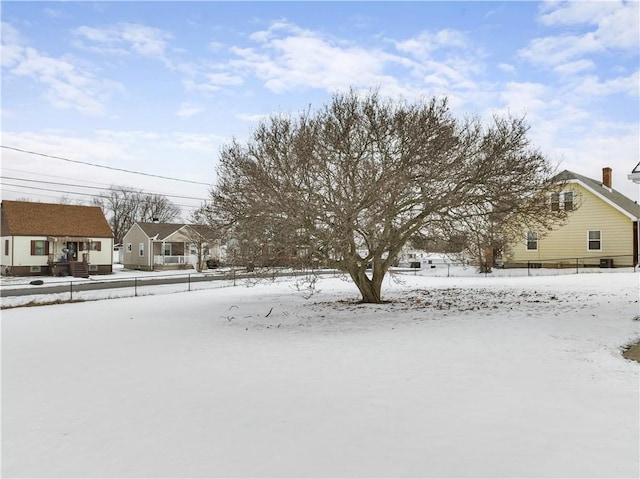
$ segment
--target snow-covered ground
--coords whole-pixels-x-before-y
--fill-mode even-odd
[[[385,281],[384,292],[388,305],[360,305],[354,285],[338,278],[322,277],[312,297],[291,279],[248,287],[229,285],[196,291],[58,305],[2,310],[2,477],[118,478],[174,477],[639,477],[640,366],[621,357],[621,348],[639,338],[638,272],[601,273],[530,277],[402,275],[402,282]]]

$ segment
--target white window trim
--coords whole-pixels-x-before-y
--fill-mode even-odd
[[[138,251],[140,257],[144,257],[144,243],[140,241]]]
[[[127,243],[126,246],[126,251],[129,253],[133,252],[132,251],[132,243]]]
[[[537,231],[529,231],[526,233],[525,242],[525,247],[526,251],[538,251],[539,247],[539,235]],[[534,232],[535,236],[535,243],[536,247],[534,248],[529,248],[529,243],[530,241],[534,241],[533,239],[529,240],[529,234]]]
[[[588,230],[587,233],[587,252],[598,251],[602,252],[603,238],[602,230]],[[590,242],[593,241],[597,241],[595,240],[590,240],[590,233],[592,232],[598,232],[599,234],[599,238],[600,248],[598,249],[591,249],[590,246]]]

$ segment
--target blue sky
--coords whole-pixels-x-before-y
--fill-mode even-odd
[[[79,184],[99,188],[117,184],[170,195],[186,211],[205,197],[214,178],[219,148],[233,138],[245,140],[260,119],[272,114],[322,106],[336,90],[379,88],[383,94],[408,100],[447,94],[455,113],[489,118],[494,113],[526,114],[534,143],[559,167],[598,179],[604,166],[612,166],[614,187],[635,200],[639,189],[626,178],[639,159],[639,67],[640,35],[638,2],[227,2],[4,2],[2,7],[2,145],[110,167],[193,181],[188,183],[94,167],[2,149],[2,176],[50,182],[40,183],[3,179],[2,198],[55,201],[62,193],[23,188],[18,185],[96,194],[97,189],[63,187],[52,183]],[[68,193],[69,198],[88,201],[90,197]]]

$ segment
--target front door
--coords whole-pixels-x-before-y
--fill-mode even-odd
[[[67,247],[66,245],[67,253],[67,261],[70,262],[74,261],[78,261],[78,250],[79,246],[78,242],[67,242]]]

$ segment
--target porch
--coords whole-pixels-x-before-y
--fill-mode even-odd
[[[48,237],[47,240],[49,245],[47,265],[51,276],[66,276],[81,277],[85,278],[89,276],[90,251],[97,244],[88,238],[64,236],[66,237]]]
[[[197,263],[197,259],[195,255],[154,255],[154,269],[163,269],[167,270],[172,269],[184,269],[194,267]]]
[[[197,263],[197,257],[189,252],[189,243],[185,242],[165,242],[154,242],[153,247],[153,269],[169,270],[174,269],[185,269],[195,267]]]

